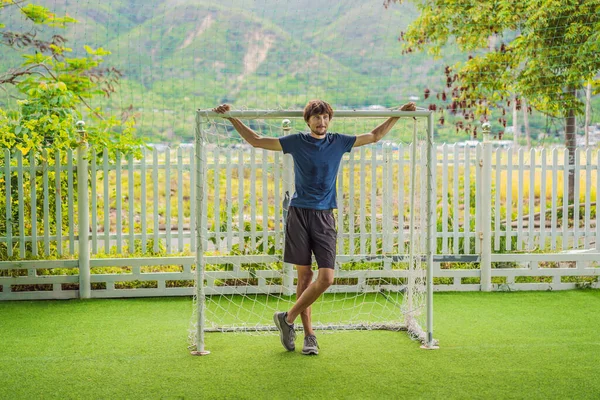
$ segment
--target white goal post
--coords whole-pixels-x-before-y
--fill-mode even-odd
[[[383,329],[406,330],[426,348],[437,348],[437,342],[433,337],[433,256],[436,249],[435,231],[434,132],[433,111],[419,110],[412,112],[377,110],[336,110],[329,130],[349,134],[360,134],[362,127],[380,123],[388,117],[399,117],[410,136],[405,147],[399,133],[378,147],[361,148],[356,158],[352,155],[342,161],[338,178],[338,264],[350,267],[335,267],[339,285],[330,287],[318,312],[334,315],[340,320],[327,319],[315,322],[315,329]],[[293,267],[283,263],[282,246],[288,197],[293,193],[293,163],[291,156],[246,147],[225,117],[240,118],[262,135],[279,136],[295,133],[304,125],[302,110],[245,110],[219,114],[209,110],[198,110],[196,114],[195,173],[191,215],[195,230],[196,270],[196,290],[190,334],[190,348],[195,355],[208,354],[205,344],[205,332],[215,331],[224,332],[233,331],[254,332],[275,330],[266,320],[271,318],[273,310],[291,304],[295,288]],[[361,190],[353,190],[359,180]]]

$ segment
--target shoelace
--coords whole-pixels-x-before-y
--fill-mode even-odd
[[[292,325],[290,325],[288,324],[290,329],[290,338],[292,342],[294,342],[296,337],[296,334],[293,323]],[[283,321],[286,323],[287,323],[285,320]]]
[[[306,341],[308,346],[315,347],[319,348],[316,338],[316,337],[311,335],[306,337],[305,340]]]

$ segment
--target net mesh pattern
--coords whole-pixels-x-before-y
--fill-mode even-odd
[[[426,158],[426,119],[402,118],[382,142],[354,149],[343,157],[337,177],[338,209],[334,211],[338,230],[335,282],[312,306],[313,328],[321,330],[356,329],[408,330],[412,337],[424,340],[425,290],[426,190],[425,186]],[[204,331],[274,332],[273,312],[289,310],[295,300],[296,276],[293,266],[283,263],[285,217],[289,198],[293,193],[293,161],[290,155],[253,148],[245,143],[227,120],[199,115],[200,167],[205,184],[197,192],[203,198],[200,225],[204,279],[203,294],[195,297],[190,334],[190,346],[196,346],[198,301],[202,302]],[[262,136],[278,137],[303,131],[306,126],[302,118],[291,117],[250,119],[242,121]],[[334,118],[329,131],[350,134],[359,134],[371,131],[386,118]]]

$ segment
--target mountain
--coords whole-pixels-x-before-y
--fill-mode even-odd
[[[178,142],[192,140],[195,110],[211,108],[222,102],[232,103],[235,108],[300,108],[311,98],[325,98],[337,108],[362,107],[377,105],[388,107],[404,103],[414,97],[421,98],[425,88],[443,89],[443,67],[466,57],[449,45],[441,59],[435,59],[424,52],[402,56],[402,46],[397,37],[418,14],[412,4],[394,4],[385,10],[380,0],[350,0],[324,3],[320,0],[238,0],[218,1],[166,0],[111,0],[100,2],[65,0],[40,0],[33,3],[44,5],[59,15],[69,14],[80,22],[62,30],[45,31],[46,36],[56,32],[66,37],[74,55],[83,54],[84,45],[104,48],[112,52],[105,64],[117,67],[125,74],[118,91],[109,99],[95,99],[93,106],[101,106],[117,114],[131,105],[137,117],[139,132],[154,141]],[[30,29],[30,25],[14,11],[4,9],[0,13],[0,21],[10,30]],[[7,50],[0,61],[0,69],[20,64],[20,56]],[[6,99],[0,99],[0,106],[12,106]]]

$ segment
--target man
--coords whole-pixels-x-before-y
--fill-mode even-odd
[[[304,119],[311,132],[288,135],[280,138],[261,137],[236,118],[227,118],[243,138],[254,147],[291,154],[294,160],[295,170],[295,192],[291,200],[286,223],[284,262],[295,264],[298,274],[296,303],[286,312],[275,312],[274,321],[280,333],[280,338],[285,350],[295,351],[295,337],[294,322],[297,317],[301,317],[305,336],[302,354],[318,354],[318,346],[311,322],[311,306],[326,290],[333,282],[336,251],[336,242],[337,232],[333,209],[337,208],[336,199],[336,182],[339,165],[344,154],[353,148],[376,142],[385,136],[397,122],[398,117],[390,118],[368,133],[355,136],[327,132],[334,111],[327,102],[320,100],[311,100],[304,109]],[[311,263],[311,254],[314,254],[319,270],[317,279],[313,282],[313,274]],[[401,106],[400,111],[416,111],[416,106],[412,102]],[[213,109],[218,113],[226,113],[231,110],[229,105],[224,104]]]

